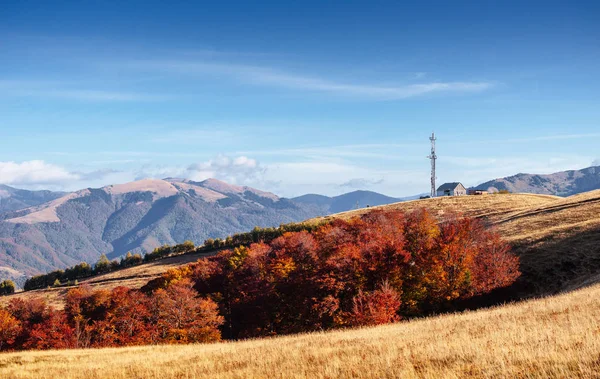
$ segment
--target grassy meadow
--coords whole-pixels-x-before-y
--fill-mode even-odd
[[[489,378],[524,377],[547,378],[600,377],[600,284],[569,293],[476,311],[439,316],[376,327],[204,345],[151,346],[89,350],[39,351],[0,354],[0,378],[86,378],[337,378],[341,377],[366,378],[456,378],[460,377]]]

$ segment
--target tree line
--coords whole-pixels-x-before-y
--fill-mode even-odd
[[[205,241],[203,245],[196,247],[192,241],[185,241],[184,243],[171,246],[166,244],[143,255],[129,252],[120,260],[109,260],[106,255],[102,254],[98,261],[93,265],[83,262],[63,270],[57,270],[44,274],[34,276],[26,280],[24,286],[25,291],[65,285],[77,285],[79,279],[87,278],[153,261],[184,254],[195,253],[209,253],[226,248],[232,248],[236,246],[246,246],[261,241],[270,241],[288,232],[305,230],[310,231],[316,229],[320,224],[312,224],[290,223],[274,227],[264,228],[256,227],[250,232],[234,234],[223,239],[219,238],[214,239],[210,238]],[[3,290],[0,286],[0,296]]]

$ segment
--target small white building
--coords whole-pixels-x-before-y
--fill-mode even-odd
[[[467,190],[461,183],[457,182],[451,183],[446,183],[440,186],[437,190],[437,197],[446,196],[467,196]]]

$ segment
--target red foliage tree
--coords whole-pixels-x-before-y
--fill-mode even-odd
[[[62,349],[75,347],[75,338],[73,329],[67,322],[65,313],[49,309],[42,322],[34,324],[29,332],[29,336],[22,346],[27,349],[37,349],[41,350],[48,349]]]
[[[373,211],[363,216],[347,220],[336,220],[310,233],[305,231],[287,233],[268,244],[259,244],[224,252],[195,264],[190,276],[195,282],[195,288],[203,295],[212,297],[219,304],[226,321],[224,330],[228,338],[278,334],[323,329],[352,324],[370,324],[395,319],[393,314],[411,316],[452,308],[452,301],[469,297],[513,282],[518,275],[518,260],[496,233],[488,230],[477,220],[451,215],[440,222],[423,209],[407,215],[394,211]],[[396,296],[389,297],[389,303],[383,301],[382,282],[387,282],[385,295],[397,294],[399,303],[395,303]],[[361,315],[358,321],[352,320],[352,314]]]
[[[398,313],[401,303],[399,294],[385,281],[377,290],[370,292],[360,292],[354,299],[353,304],[353,309],[350,315],[350,321],[352,325],[361,326],[384,324],[400,320]]]

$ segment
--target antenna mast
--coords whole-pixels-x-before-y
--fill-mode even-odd
[[[429,138],[431,142],[431,155],[427,157],[431,160],[431,196],[432,198],[436,196],[436,187],[435,183],[436,179],[436,162],[437,156],[435,150],[435,143],[436,139],[434,134],[433,132],[430,138]]]

